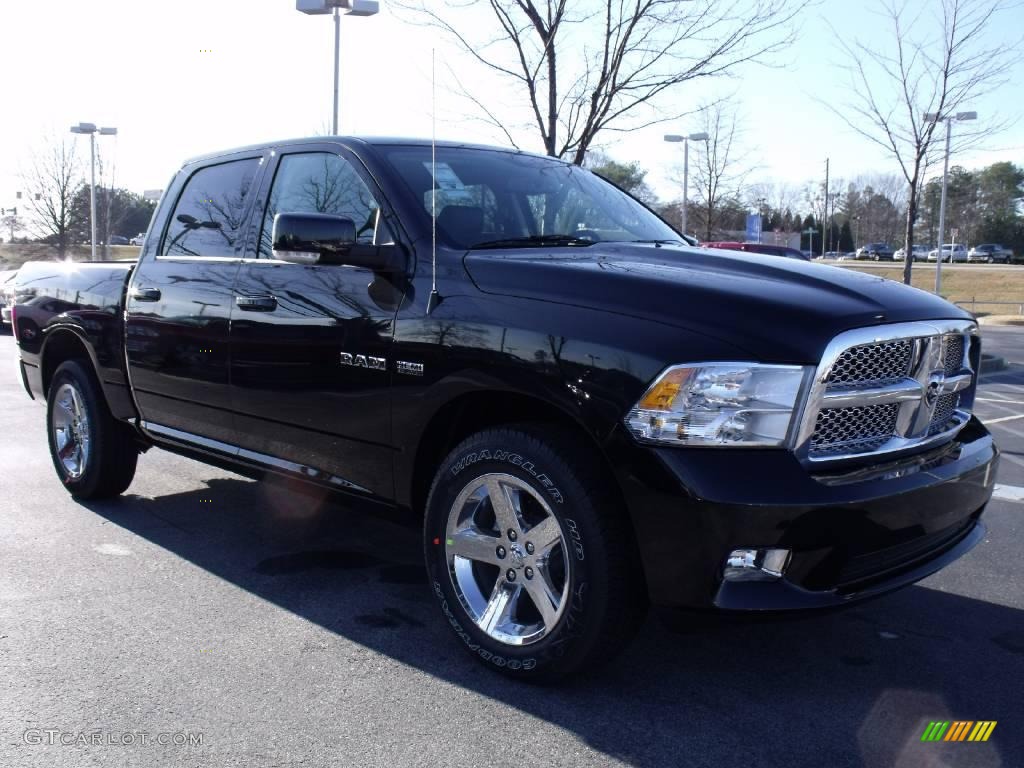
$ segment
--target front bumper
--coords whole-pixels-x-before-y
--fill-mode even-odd
[[[611,440],[609,449],[634,525],[651,599],[658,605],[731,610],[778,610],[838,606],[895,589],[927,576],[966,553],[985,535],[979,518],[993,491],[998,452],[986,428],[973,417],[951,443],[907,458],[845,468],[808,470],[787,450],[650,448],[636,444],[622,429]],[[793,552],[782,578],[772,581],[726,581],[722,575],[728,553],[741,548],[783,548]]]

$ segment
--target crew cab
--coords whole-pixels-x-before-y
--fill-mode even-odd
[[[694,247],[643,204],[578,165],[522,152],[454,143],[330,137],[258,145],[192,159],[179,169],[159,204],[136,262],[30,262],[22,268],[14,314],[21,377],[29,395],[46,405],[45,423],[57,479],[82,500],[120,495],[132,481],[140,453],[157,447],[258,477],[270,472],[335,491],[359,508],[403,511],[421,530],[430,589],[457,642],[486,666],[524,680],[554,679],[607,660],[630,640],[649,604],[740,613],[844,606],[907,585],[954,561],[982,539],[998,454],[990,434],[972,414],[981,348],[973,316],[931,294],[868,274],[768,255]]]

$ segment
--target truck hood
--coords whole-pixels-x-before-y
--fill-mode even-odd
[[[579,306],[651,320],[715,338],[744,350],[761,361],[815,363],[832,337],[851,328],[927,319],[972,318],[968,313],[934,295],[881,277],[848,269],[778,257],[724,250],[607,242],[586,247],[531,250],[470,251],[465,258],[466,270],[482,292]]]

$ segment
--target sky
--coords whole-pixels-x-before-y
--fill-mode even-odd
[[[173,3],[110,0],[30,2],[23,0],[0,5],[0,69],[4,85],[0,111],[0,207],[13,204],[28,157],[48,141],[70,139],[69,126],[84,121],[118,128],[118,136],[97,138],[107,163],[103,183],[109,185],[112,166],[116,185],[135,191],[163,188],[184,159],[211,151],[258,142],[329,132],[332,98],[333,25],[329,17],[297,13],[293,0],[177,0]],[[731,78],[682,85],[670,98],[684,107],[726,94],[737,104],[744,129],[743,156],[756,169],[749,179],[772,179],[798,185],[823,177],[825,157],[830,158],[833,179],[898,171],[893,161],[821,105],[823,99],[840,105],[848,96],[836,29],[850,42],[877,37],[882,21],[867,10],[875,0],[821,0],[803,14],[795,44],[767,67],[747,64]],[[453,79],[496,104],[514,103],[515,93],[434,30],[413,24],[382,0],[380,14],[369,18],[342,17],[340,134],[429,137],[431,133],[431,55],[436,55],[436,137],[508,145],[501,133],[477,119],[472,105],[458,95]],[[618,162],[639,162],[655,192],[665,200],[679,197],[680,144],[664,143],[662,134],[698,131],[697,118],[599,137],[600,149]],[[973,168],[1006,159],[1024,165],[1024,70],[1019,66],[1012,81],[971,105],[983,117],[997,114],[1015,123],[983,147],[954,157],[954,163]],[[1024,5],[1017,4],[990,32],[985,46],[995,55],[1024,30]],[[537,133],[512,128],[523,149],[542,150]],[[82,158],[88,159],[88,137],[77,137]]]

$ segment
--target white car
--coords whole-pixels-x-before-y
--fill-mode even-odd
[[[145,239],[145,232],[138,234],[130,239],[130,245],[135,246],[142,246]]]
[[[968,250],[964,244],[942,244],[942,261],[954,263],[956,262],[965,263],[968,259]],[[939,249],[933,249],[928,252],[927,260],[933,262],[938,261]]]
[[[913,262],[922,261],[927,258],[928,250],[927,246],[919,244],[915,244],[912,248],[913,256]],[[901,261],[905,260],[905,248],[901,248],[894,252],[893,260]]]
[[[0,271],[0,318],[3,324],[11,324],[11,309],[14,303],[14,292],[15,280],[18,273],[17,269],[9,270]]]

